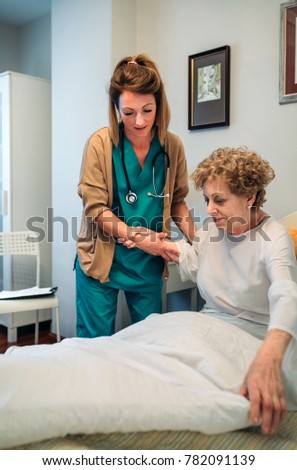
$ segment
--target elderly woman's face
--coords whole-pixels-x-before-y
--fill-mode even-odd
[[[238,235],[246,231],[250,228],[250,205],[254,202],[254,198],[249,199],[243,196],[239,196],[232,193],[224,181],[221,178],[217,177],[212,180],[205,183],[203,187],[203,193],[207,206],[207,212],[213,219],[218,228],[223,229],[224,231]]]

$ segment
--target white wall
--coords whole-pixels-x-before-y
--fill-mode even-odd
[[[70,223],[71,218],[80,217],[81,206],[76,190],[83,146],[89,134],[98,127],[107,123],[107,100],[105,88],[114,65],[123,55],[144,52],[149,54],[158,64],[164,79],[172,113],[171,130],[179,134],[185,145],[189,169],[191,173],[199,161],[219,146],[244,144],[254,149],[271,162],[278,175],[268,191],[267,210],[278,217],[296,209],[297,187],[295,180],[297,167],[297,134],[296,129],[297,103],[282,105],[278,104],[280,0],[183,0],[83,0],[53,0],[52,13],[52,75],[53,97],[53,205],[56,216],[63,217]],[[231,45],[231,127],[196,131],[187,131],[188,99],[188,55],[226,45]],[[75,301],[73,263],[75,248],[74,240],[62,241],[61,226],[56,222],[53,250],[53,282],[58,285],[61,308],[62,336],[75,335]],[[201,196],[192,190],[188,198],[190,207],[195,207],[195,213],[205,215]]]
[[[213,0],[186,0],[182,2],[178,0],[151,0],[148,7],[146,0],[138,0],[138,50],[150,53],[158,63],[165,82],[172,113],[171,128],[179,134],[185,145],[190,173],[194,170],[197,164],[214,149],[221,146],[232,146],[245,145],[257,151],[265,158],[270,161],[276,172],[277,177],[268,189],[267,210],[277,217],[296,210],[297,192],[296,178],[297,170],[297,103],[278,105],[279,67],[279,43],[280,9],[281,0]],[[188,97],[188,55],[222,46],[227,44],[231,46],[231,120],[230,127],[207,130],[187,131]],[[195,207],[199,215],[202,211],[201,196],[192,190],[188,199],[190,207]]]
[[[36,76],[50,80],[51,78],[51,14],[46,14],[33,21],[27,23],[19,28],[19,61],[20,71],[26,74]]]
[[[53,0],[52,5],[52,123],[53,135],[52,146],[53,150],[52,161],[53,187],[52,186],[54,218],[52,222],[54,233],[53,256],[53,284],[58,286],[61,312],[61,332],[63,336],[70,336],[75,334],[75,298],[73,265],[75,254],[75,239],[80,222],[81,202],[76,192],[83,149],[86,140],[93,131],[107,122],[107,98],[106,87],[110,73],[111,41],[111,1],[103,0]]]
[[[19,41],[18,28],[4,23],[0,22],[0,73],[8,71],[19,71]]]
[[[5,24],[0,22],[0,72],[12,71],[30,75],[51,80],[51,15],[47,14],[41,16],[35,20],[18,27]]]
[[[111,50],[111,71],[119,60],[124,57],[129,55],[133,55],[137,53],[137,0],[111,0],[112,10],[112,19],[111,42],[112,47]]]

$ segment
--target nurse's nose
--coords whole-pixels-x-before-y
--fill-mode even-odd
[[[142,113],[137,113],[135,119],[135,123],[138,127],[139,126],[143,125],[144,121],[144,118]]]

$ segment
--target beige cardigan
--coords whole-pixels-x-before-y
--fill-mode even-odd
[[[107,128],[102,128],[91,135],[85,146],[78,188],[78,193],[83,202],[83,211],[80,231],[77,242],[77,251],[81,267],[85,274],[103,282],[109,282],[109,274],[113,259],[115,246],[115,240],[100,229],[96,222],[97,216],[106,210],[112,209],[113,199],[112,160],[112,142]],[[163,222],[163,231],[170,234],[171,206],[183,203],[189,189],[188,184],[187,168],[183,145],[178,136],[168,132],[165,141],[165,149],[169,156],[170,160],[169,174],[165,190],[170,196],[164,199]],[[167,265],[163,275],[168,276]]]

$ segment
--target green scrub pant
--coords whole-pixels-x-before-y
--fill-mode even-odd
[[[80,266],[78,259],[76,259],[75,267],[76,273],[76,336],[91,338],[101,336],[109,336],[114,334],[117,308],[117,299],[119,290],[109,286],[89,276],[85,275]],[[141,290],[133,292],[129,291],[124,292],[132,323],[135,323],[144,319],[151,313],[162,313],[162,286],[161,286],[150,292],[141,292]]]

